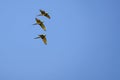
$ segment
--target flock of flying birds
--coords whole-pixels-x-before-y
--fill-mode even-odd
[[[38,25],[45,31],[46,31],[46,27],[45,26],[41,20],[37,18],[35,18],[36,22],[36,23],[32,25]],[[41,38],[45,45],[47,45],[47,41],[46,36],[45,34],[39,34],[41,35],[37,35],[39,36],[33,39],[37,39]],[[43,10],[40,10],[40,14],[36,16],[43,16],[49,19],[50,19],[50,17],[48,13]]]

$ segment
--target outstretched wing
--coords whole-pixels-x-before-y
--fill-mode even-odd
[[[44,10],[40,10],[40,11],[42,15],[46,13],[45,12]]]
[[[41,23],[40,19],[37,19],[36,17],[36,23],[39,24]]]
[[[47,40],[45,36],[42,40],[43,41],[46,46],[47,44]]]
[[[47,12],[44,16],[50,19],[50,17],[48,13]]]
[[[46,31],[46,28],[44,24],[42,23],[40,24],[39,24],[44,31]]]

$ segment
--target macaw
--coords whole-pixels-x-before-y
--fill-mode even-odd
[[[40,25],[43,30],[46,31],[46,27],[45,26],[41,20],[37,18],[35,18],[36,22],[36,23],[32,25]]]
[[[37,35],[39,36],[33,39],[36,39],[41,38],[45,45],[47,45],[47,41],[46,36],[45,34],[40,34],[42,35]]]
[[[48,13],[43,10],[40,10],[40,13],[42,13],[37,16],[44,16],[48,18],[49,20],[50,18],[50,17]]]

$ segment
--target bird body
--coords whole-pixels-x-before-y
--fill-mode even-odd
[[[37,35],[39,36],[33,39],[36,39],[41,38],[45,45],[47,45],[47,42],[46,35],[42,34],[41,35]]]
[[[43,30],[46,31],[46,28],[42,21],[39,19],[35,18],[36,22],[36,23],[32,25],[40,25]]]

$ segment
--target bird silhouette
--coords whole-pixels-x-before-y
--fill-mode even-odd
[[[48,13],[43,10],[40,10],[40,13],[42,13],[37,16],[44,16],[48,18],[49,20],[51,18]]]
[[[40,25],[43,30],[46,31],[46,27],[45,26],[41,20],[37,18],[35,18],[36,22],[36,23],[32,25]]]
[[[47,45],[47,41],[46,36],[45,34],[40,34],[42,35],[37,35],[39,36],[33,39],[36,39],[41,38],[45,45]]]

